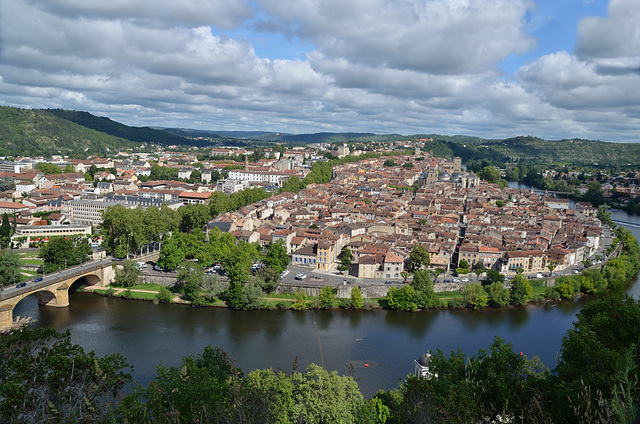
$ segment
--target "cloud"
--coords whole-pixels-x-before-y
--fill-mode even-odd
[[[604,67],[628,69],[633,72],[640,71],[640,18],[640,9],[636,0],[612,0],[608,7],[609,16],[605,18],[601,17],[586,17],[580,23],[578,29],[578,42],[576,48],[576,54],[583,59],[592,61]]]
[[[322,54],[331,59],[345,59],[354,64],[362,64],[367,66],[409,70],[439,74],[476,73],[492,68],[500,61],[511,54],[523,53],[534,46],[534,40],[525,33],[525,15],[531,6],[529,2],[518,0],[390,0],[356,1],[328,0],[320,2],[292,0],[261,0],[257,2],[279,23],[270,23],[273,28],[287,28],[287,32],[298,37],[311,40]]]
[[[31,6],[58,16],[71,19],[107,20],[111,21],[126,20],[133,20],[157,26],[175,26],[196,27],[206,25],[212,25],[224,29],[232,29],[253,15],[253,13],[246,0],[217,0],[213,1],[191,0],[183,0],[179,1],[171,0],[110,0],[106,1],[98,0],[26,0]]]
[[[625,140],[637,137],[640,90],[638,75],[629,71],[640,51],[632,25],[637,16],[623,0],[612,0],[607,18],[584,18],[579,28],[576,52],[555,52],[538,57],[511,75],[505,75],[498,65],[509,56],[531,52],[536,40],[530,36],[532,3],[525,0],[225,0],[214,1],[122,0],[2,0],[0,8],[0,103],[21,107],[59,107],[91,111],[128,124],[216,129],[257,129],[282,132],[357,131],[404,133],[459,133],[490,137],[511,136],[524,133],[551,138],[571,137],[577,134],[592,138]],[[290,39],[294,48],[309,47],[303,55],[262,57],[256,52],[265,38],[272,40]],[[598,39],[596,26],[620,32]],[[270,52],[286,50],[285,44]],[[630,47],[620,43],[626,36]]]

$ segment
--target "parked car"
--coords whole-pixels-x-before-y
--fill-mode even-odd
[[[393,281],[388,280],[384,282],[386,283],[384,284],[393,284]]]
[[[281,274],[281,278],[285,278],[290,272],[288,269],[285,269]]]
[[[154,270],[157,271],[164,271],[164,269],[158,265],[156,263],[153,267]]]
[[[25,282],[20,282],[22,283],[18,283],[16,286],[16,288],[21,288],[26,286],[28,284]]]
[[[297,280],[304,280],[307,276],[307,274],[305,273],[300,273],[295,276],[296,281]]]
[[[43,277],[36,277],[38,278],[34,279],[34,282],[39,282],[43,280]]]
[[[537,273],[536,275],[536,279],[537,277],[538,279],[543,278],[543,274],[541,273]]]
[[[456,278],[454,278],[453,281],[455,283],[460,283],[460,279]]]

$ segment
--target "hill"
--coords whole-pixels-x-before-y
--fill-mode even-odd
[[[130,140],[100,132],[80,125],[52,114],[45,110],[31,110],[0,106],[0,155],[6,156],[39,155],[47,156],[64,155],[83,157],[88,154],[93,154],[104,156],[115,151],[134,147],[138,144]]]
[[[161,130],[147,127],[134,127],[125,125],[114,121],[106,117],[97,117],[87,112],[58,109],[48,109],[46,111],[54,115],[80,125],[103,133],[122,138],[139,143],[151,143],[163,145],[184,145],[205,146],[210,144],[206,141],[190,139]]]

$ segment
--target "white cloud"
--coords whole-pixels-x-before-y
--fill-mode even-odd
[[[604,66],[625,68],[636,72],[640,71],[640,8],[636,0],[612,0],[608,7],[609,17],[586,17],[580,23],[578,29],[578,40],[576,51],[579,56]]]
[[[531,134],[550,138],[571,137],[574,133],[591,138],[626,140],[635,137],[640,126],[640,76],[623,68],[638,59],[640,41],[629,22],[637,22],[637,12],[622,0],[612,0],[609,18],[588,18],[581,23],[576,54],[557,52],[537,58],[513,75],[504,75],[497,67],[503,59],[529,51],[536,43],[529,35],[531,2],[524,0],[231,0],[178,2],[166,0],[3,0],[0,4],[0,103],[21,107],[60,107],[85,110],[130,124],[220,129],[258,129],[284,132],[353,131],[408,133],[460,133],[491,137]],[[277,32],[279,37],[299,38],[312,48],[299,60],[260,57],[254,48],[266,32]],[[597,38],[597,25],[619,33]]]

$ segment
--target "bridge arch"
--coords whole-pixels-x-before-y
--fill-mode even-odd
[[[103,286],[113,279],[114,272],[110,263],[108,265],[102,264],[87,269],[88,267],[76,269],[75,275],[60,275],[57,279],[55,274],[48,276],[47,280],[52,277],[53,281],[45,283],[46,285],[31,284],[24,289],[8,296],[3,296],[0,300],[0,330],[9,328],[14,324],[13,319],[13,311],[16,305],[25,298],[33,294],[38,294],[38,304],[55,307],[67,307],[69,304],[69,289],[74,285],[83,284],[87,286]]]

